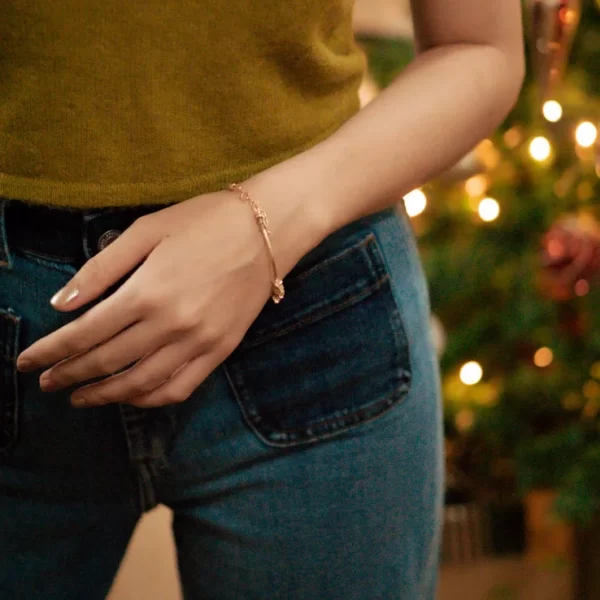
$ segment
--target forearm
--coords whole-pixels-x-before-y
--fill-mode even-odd
[[[315,163],[312,169],[321,169],[327,195],[323,200],[327,203],[325,209],[335,229],[366,214],[380,210],[399,200],[405,193],[427,181],[452,165],[499,125],[517,98],[521,83],[521,69],[511,58],[495,47],[478,45],[457,45],[435,48],[419,56],[391,86],[329,139],[316,148],[308,160]]]
[[[330,138],[308,151],[265,172],[258,178],[272,185],[279,181],[284,191],[278,202],[294,201],[294,196],[301,196],[292,225],[307,232],[298,235],[300,245],[308,245],[301,252],[307,251],[329,233],[365,215],[384,209],[400,199],[403,194],[431,178],[453,164],[499,124],[510,109],[518,95],[522,78],[522,68],[519,60],[493,46],[479,45],[447,45],[424,52],[375,100],[344,125]],[[272,209],[278,212],[284,207],[274,205]],[[285,265],[291,261],[283,257]]]

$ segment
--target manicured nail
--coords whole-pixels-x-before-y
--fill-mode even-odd
[[[79,397],[72,397],[71,400],[72,406],[76,408],[82,408],[90,405],[90,404],[85,397],[77,396]]]
[[[75,288],[70,290],[67,288],[62,288],[52,297],[50,302],[54,306],[60,305],[65,306],[79,295],[79,290]]]

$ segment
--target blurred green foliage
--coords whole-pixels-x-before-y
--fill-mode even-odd
[[[593,154],[577,156],[573,128],[583,119],[600,124],[600,12],[594,0],[584,0],[582,18],[574,43],[563,84],[555,98],[564,108],[563,118],[555,124],[543,120],[535,73],[528,72],[521,97],[508,118],[478,155],[484,159],[489,185],[486,194],[496,199],[502,208],[499,218],[487,224],[479,219],[473,200],[466,192],[464,179],[470,172],[457,171],[423,188],[428,198],[427,210],[414,221],[430,286],[432,308],[447,332],[447,342],[441,361],[444,382],[447,438],[454,447],[455,466],[471,481],[476,492],[485,497],[501,497],[545,486],[560,491],[557,507],[566,518],[581,523],[589,522],[600,505],[600,385],[594,384],[600,377],[600,284],[583,297],[560,303],[542,295],[539,285],[542,236],[557,219],[566,214],[600,215],[600,187]],[[373,76],[380,85],[386,86],[411,58],[410,41],[363,39]],[[527,152],[530,139],[538,135],[546,136],[553,148],[553,160],[547,164],[536,163]],[[484,376],[481,383],[471,386],[462,385],[458,376],[462,364],[474,360],[482,365]],[[532,362],[535,351],[544,345],[552,349],[554,359],[550,366],[541,369]],[[506,132],[510,130],[514,140],[507,144]]]

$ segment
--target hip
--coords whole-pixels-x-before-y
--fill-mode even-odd
[[[266,305],[240,344],[223,365],[247,425],[262,443],[273,446],[296,446],[310,443],[338,435],[384,416],[413,396],[435,410],[439,397],[437,367],[429,331],[429,300],[415,242],[406,214],[391,209],[352,223],[333,234],[300,261],[286,280],[287,296],[280,305]],[[59,248],[72,250],[59,257],[31,242],[26,221],[0,219],[0,313],[2,353],[2,422],[6,436],[1,445],[7,449],[16,443],[19,436],[24,381],[13,366],[18,353],[38,339],[78,317],[82,311],[66,314],[53,311],[48,299],[70,279],[85,260],[101,250],[106,235],[126,228],[139,212],[102,209],[75,214],[82,228],[79,232],[54,230],[53,239],[67,241]],[[4,201],[0,215],[9,214]]]

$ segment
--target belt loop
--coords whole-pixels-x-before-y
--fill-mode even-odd
[[[82,239],[84,256],[86,260],[90,260],[96,253],[95,249],[93,246],[93,242],[90,230],[93,222],[102,212],[98,210],[88,210],[83,213],[82,218]]]
[[[83,214],[82,219],[82,243],[84,256],[87,261],[91,258],[91,250],[89,242],[89,224],[91,221],[91,217],[87,214]]]
[[[4,268],[8,269],[12,269],[12,258],[9,250],[6,226],[6,221],[5,217],[6,213],[6,208],[9,201],[5,199],[0,199],[0,269]]]

